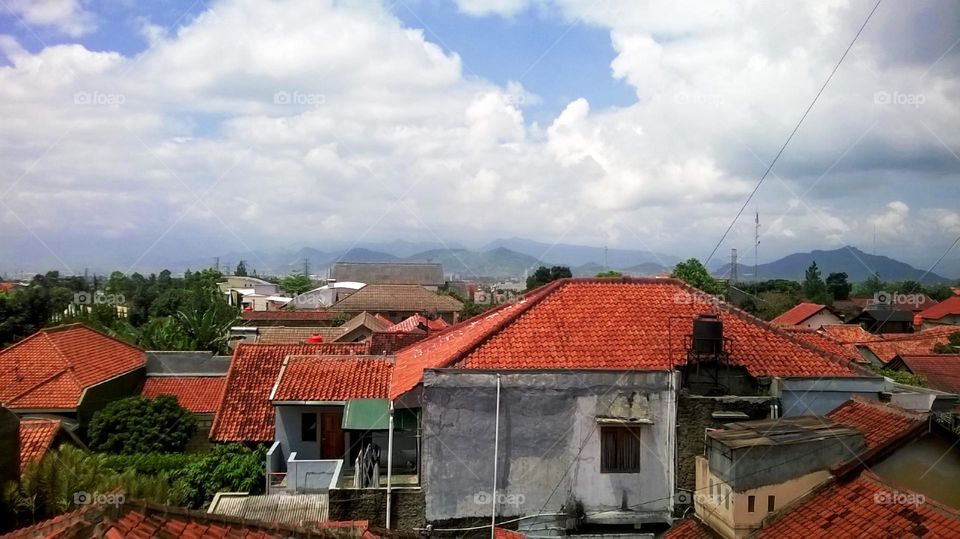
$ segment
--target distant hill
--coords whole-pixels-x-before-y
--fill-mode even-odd
[[[442,264],[446,274],[456,275],[463,279],[475,279],[479,277],[489,277],[500,278],[521,276],[529,269],[535,269],[541,264],[536,258],[504,248],[496,248],[491,250],[477,251],[462,249],[434,249],[415,254],[403,260],[413,262],[437,262]]]
[[[807,253],[795,253],[770,263],[762,264],[757,267],[760,280],[781,279],[802,280],[806,270],[815,260],[824,278],[832,272],[847,272],[850,281],[855,282],[864,281],[871,277],[873,272],[878,273],[881,280],[885,281],[922,280],[926,284],[942,283],[951,281],[936,273],[925,274],[925,270],[916,268],[910,265],[885,256],[868,254],[854,247],[849,246],[829,251],[817,250]],[[742,280],[753,280],[754,266],[738,264],[738,277]],[[729,263],[713,271],[716,277],[729,277],[731,267]]]
[[[607,265],[612,269],[623,268],[648,263],[656,263],[673,266],[681,260],[677,257],[640,250],[618,249],[607,249],[606,254],[603,247],[586,246],[560,243],[552,244],[516,237],[506,239],[497,239],[484,246],[481,250],[489,250],[501,247],[539,259],[541,258],[572,267],[583,266],[587,264]]]
[[[669,268],[657,263],[646,263],[621,269],[620,271],[626,275],[642,277],[656,276],[662,274],[668,274],[672,271],[672,267]]]

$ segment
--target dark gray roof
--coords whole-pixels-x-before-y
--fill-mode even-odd
[[[424,286],[441,286],[445,283],[442,265],[438,263],[395,263],[336,262],[333,269],[333,277],[339,281],[351,281],[369,284],[416,284]]]

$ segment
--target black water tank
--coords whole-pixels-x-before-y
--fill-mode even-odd
[[[716,314],[708,313],[704,313],[695,318],[693,324],[693,351],[699,354],[719,354],[723,348],[723,332],[722,321],[718,318]]]

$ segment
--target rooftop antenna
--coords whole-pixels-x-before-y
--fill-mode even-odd
[[[754,294],[758,293],[758,285],[759,281],[758,276],[758,247],[760,242],[759,235],[760,224],[759,219],[759,213],[756,209],[755,220],[755,240],[754,251],[755,249],[754,278],[755,283],[754,290]]]

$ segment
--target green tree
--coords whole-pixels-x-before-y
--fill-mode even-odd
[[[674,268],[671,276],[681,280],[709,294],[716,295],[720,295],[724,293],[724,285],[712,277],[704,265],[697,258],[691,258],[677,264]]]
[[[553,266],[549,268],[545,266],[540,266],[533,274],[528,277],[526,282],[527,290],[531,290],[553,281],[572,277],[572,273],[569,267],[563,266]]]
[[[623,277],[623,273],[613,270],[609,270],[607,271],[601,272],[596,275],[597,278],[619,278]]]
[[[849,299],[852,290],[852,286],[848,281],[848,275],[844,272],[838,272],[836,273],[830,273],[827,277],[825,282],[827,291],[834,300],[845,300]]]
[[[248,275],[245,261],[241,260],[236,267],[233,275],[238,276],[244,277]]]
[[[87,430],[88,446],[95,451],[124,454],[152,452],[181,452],[197,430],[197,421],[191,412],[179,406],[174,396],[162,395],[153,400],[138,396],[130,397],[112,402],[94,415]]]
[[[281,289],[293,295],[298,295],[306,292],[314,288],[314,284],[310,277],[302,273],[292,273],[281,279],[280,284]]]
[[[352,318],[350,316],[347,312],[337,312],[331,319],[331,326],[335,327],[339,327],[343,325]]]
[[[960,350],[960,331],[950,334],[948,343],[937,343],[934,348],[934,351],[939,354],[957,354]]]
[[[888,284],[882,281],[876,272],[865,281],[861,283],[857,283],[854,287],[853,294],[858,297],[872,297],[879,292],[884,291],[888,286]]]
[[[923,294],[926,292],[922,284],[913,280],[906,280],[896,284],[892,287],[892,291],[904,294]]]
[[[821,273],[815,261],[807,269],[805,273],[805,278],[802,284],[803,292],[807,299],[813,302],[825,304],[829,302],[826,285],[821,277]]]

